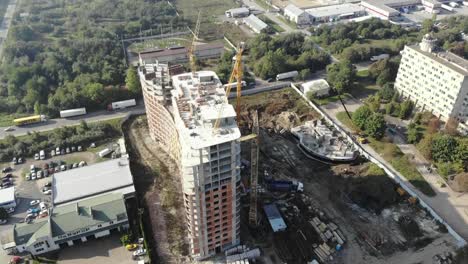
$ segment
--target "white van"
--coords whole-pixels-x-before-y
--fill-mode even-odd
[[[43,150],[41,150],[39,154],[41,160],[44,160],[45,158],[45,151]]]
[[[46,204],[43,202],[42,201],[39,205],[39,206],[42,212],[43,211],[47,209],[47,208]]]

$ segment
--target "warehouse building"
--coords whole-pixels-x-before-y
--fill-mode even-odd
[[[289,20],[296,23],[298,25],[310,24],[310,18],[308,13],[303,10],[292,4],[290,4],[284,8],[284,16]]]
[[[53,197],[52,199],[54,206],[77,201],[94,196],[109,193],[122,193],[124,200],[135,196],[135,189],[133,183],[133,178],[130,169],[128,157],[126,155],[120,158],[102,162],[87,166],[54,174],[52,178],[52,189]]]
[[[364,8],[357,4],[345,3],[346,4],[334,5],[326,6],[308,9],[306,11],[311,17],[312,22],[319,22],[317,23],[338,21],[344,19],[349,19],[358,17],[362,16],[366,14]]]
[[[301,86],[301,90],[306,96],[310,92],[316,97],[324,97],[329,95],[330,91],[330,87],[327,81],[323,79],[318,79],[320,80],[315,80],[303,83]]]
[[[17,253],[28,252],[34,255],[37,255],[57,250],[90,240],[109,235],[111,232],[123,230],[129,228],[124,196],[116,192],[92,197],[76,202],[51,208],[47,217],[37,219],[30,223],[24,223],[16,224],[11,232],[7,236],[2,238],[3,249],[10,253]]]
[[[244,23],[256,33],[260,33],[264,30],[268,28],[268,25],[253,14],[244,19]]]
[[[395,84],[395,89],[405,98],[412,100],[419,109],[431,112],[445,121],[451,119],[458,122],[460,131],[465,135],[468,131],[468,61],[450,52],[445,51],[436,46],[437,41],[427,34],[419,45],[406,46],[402,52],[402,57]]]
[[[250,10],[249,9],[244,7],[242,7],[238,8],[230,9],[226,11],[225,12],[226,17],[230,17],[234,18],[245,17],[249,15],[250,14]]]
[[[154,63],[157,61],[165,64],[170,63],[175,64],[180,63],[184,63],[189,61],[188,48],[179,46],[165,49],[160,49],[144,51],[139,53],[139,61],[140,65]],[[208,59],[217,59],[221,57],[224,52],[224,44],[221,42],[215,42],[217,43],[202,44],[196,45],[194,53],[197,58],[201,60]]]
[[[366,0],[361,1],[361,6],[370,14],[385,20],[397,20],[400,15],[400,12],[405,12],[405,11],[414,9],[418,6],[424,6],[425,10],[432,13],[440,7],[440,3],[436,0]]]
[[[16,205],[16,200],[15,187],[10,187],[8,188],[0,189],[0,207],[5,208],[3,209],[15,208],[17,204]]]

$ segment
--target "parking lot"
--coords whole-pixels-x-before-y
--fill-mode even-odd
[[[424,20],[428,19],[432,19],[433,14],[430,13],[425,11],[413,11],[407,14],[402,13],[402,15],[411,21],[418,23],[422,23]],[[451,12],[443,9],[440,9],[440,14],[437,14],[437,20],[441,20],[447,18],[451,16],[460,16],[458,15],[468,16],[468,7],[466,6],[461,6],[457,8],[455,8],[455,12]]]

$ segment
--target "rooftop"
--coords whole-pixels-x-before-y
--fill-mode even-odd
[[[284,230],[288,227],[287,226],[282,217],[276,205],[274,204],[268,204],[263,206],[263,208],[273,230],[275,232],[279,231]]]
[[[257,31],[260,31],[268,27],[268,25],[256,16],[252,14],[251,15],[244,19],[244,22],[253,28]]]
[[[244,7],[238,7],[240,8],[235,8],[227,10],[226,12],[231,12],[232,14],[237,13],[248,13],[251,11],[248,8]]]
[[[400,12],[392,7],[397,7],[407,5],[421,4],[421,0],[366,0],[361,2],[365,3],[370,4],[383,10],[390,13],[395,13],[395,12],[399,13]]]
[[[15,187],[12,186],[12,187],[1,189],[0,190],[0,204],[7,203],[8,203],[15,200]]]
[[[468,61],[465,59],[453,53],[445,51],[427,52],[424,51],[417,45],[406,46],[418,52],[451,69],[463,75],[468,76]]]
[[[305,11],[296,6],[292,4],[290,4],[286,6],[284,10],[289,12],[297,16],[298,16],[304,13]]]
[[[304,92],[309,91],[318,91],[327,89],[327,91],[330,87],[327,81],[323,79],[318,79],[320,80],[315,80],[307,82],[302,84],[303,89],[304,87]]]
[[[95,195],[113,191],[127,194],[135,192],[132,175],[130,171],[129,161],[127,156],[123,156],[122,158],[106,161],[83,167],[54,174],[53,179],[53,203],[56,205],[74,201]]]
[[[306,12],[315,17],[323,17],[334,16],[351,13],[352,14],[356,12],[360,12],[364,10],[363,9],[360,5],[357,4],[345,3],[343,4],[326,6],[307,9]]]
[[[147,60],[154,59],[160,57],[177,55],[186,54],[188,53],[188,49],[186,47],[182,46],[174,46],[176,47],[172,47],[163,49],[150,49],[140,52],[139,55],[142,60]],[[197,51],[201,51],[215,49],[224,49],[224,44],[221,42],[214,42],[216,43],[200,44],[196,45],[195,50],[195,54]]]
[[[56,207],[51,210],[51,215],[44,218],[35,219],[32,223],[23,223],[14,225],[14,238],[16,245],[29,244],[34,243],[37,238],[48,236],[53,237],[57,237],[76,230],[81,230],[85,228],[112,221],[118,221],[127,219],[126,208],[122,194],[113,193],[94,197],[81,201]]]

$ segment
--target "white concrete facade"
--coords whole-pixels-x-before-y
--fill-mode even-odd
[[[285,17],[286,18],[291,21],[296,23],[298,25],[309,24],[310,22],[310,15],[306,12],[298,7],[292,4],[289,5],[285,7],[283,12]]]
[[[468,61],[449,52],[439,50],[435,45],[435,41],[430,36],[426,35],[420,45],[406,46],[402,53],[402,57],[395,85],[395,89],[405,98],[409,98],[422,110],[430,111],[445,121],[451,118],[459,122],[459,130],[466,135],[468,124]]]

